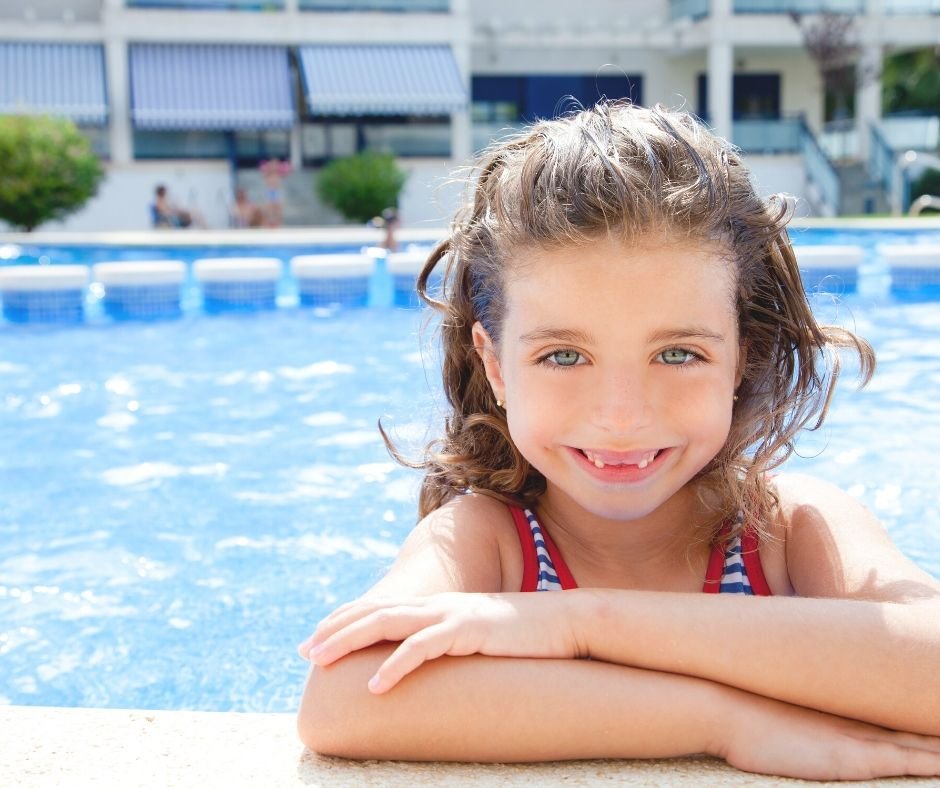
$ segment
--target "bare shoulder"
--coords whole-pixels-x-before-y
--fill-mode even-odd
[[[511,515],[506,505],[484,495],[468,494],[453,499],[421,520],[407,537],[391,571],[368,593],[373,594],[431,594],[445,591],[496,592],[503,590],[503,569],[507,562],[507,552],[513,549],[514,529]]]
[[[801,596],[854,598],[881,601],[914,602],[929,599],[940,600],[940,582],[918,567],[900,551],[878,519],[858,501],[836,486],[814,477],[800,474],[782,474],[773,480],[780,504],[776,526],[784,535],[787,572],[794,591]]]

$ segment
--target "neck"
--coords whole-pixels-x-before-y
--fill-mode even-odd
[[[550,484],[537,507],[539,520],[544,524],[581,585],[602,585],[651,588],[676,585],[675,578],[688,577],[689,581],[698,582],[708,556],[709,547],[700,528],[706,515],[692,486],[688,485],[658,509],[643,517],[628,521],[607,519],[587,511]]]

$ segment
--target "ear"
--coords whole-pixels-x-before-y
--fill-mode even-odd
[[[472,333],[474,348],[483,363],[485,374],[496,399],[505,400],[505,384],[502,373],[498,353],[490,336],[478,320],[472,327]]]

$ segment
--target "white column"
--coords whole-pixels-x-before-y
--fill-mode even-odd
[[[298,12],[299,8],[299,0],[285,0],[284,5],[284,10],[288,13],[293,14]]]
[[[452,49],[464,86],[468,100],[467,106],[450,114],[451,132],[451,158],[456,162],[467,162],[473,154],[471,118],[469,101],[471,94],[471,73],[472,65],[471,50],[472,34],[470,12],[468,0],[452,0],[450,13],[454,21],[454,34],[451,40]]]
[[[716,134],[732,141],[732,119],[733,61],[734,53],[729,34],[729,30],[733,22],[733,11],[732,0],[710,0],[709,37],[707,70],[709,122]]]
[[[302,129],[299,120],[291,128],[289,134],[289,158],[292,170],[297,171],[302,170]]]
[[[729,42],[713,43],[708,44],[708,77],[707,81],[709,120],[711,126],[717,135],[732,141],[732,97],[733,75],[733,47]]]
[[[881,72],[883,65],[883,47],[875,45],[864,48],[859,58],[858,67],[858,80],[855,101],[855,125],[858,138],[858,157],[867,161],[870,141],[870,127],[882,117],[882,87]]]
[[[127,45],[123,38],[108,35],[105,46],[109,116],[109,136],[111,163],[115,165],[127,165],[133,160],[132,137],[130,118],[128,63]]]
[[[882,6],[881,0],[868,0],[864,17],[861,21],[861,49],[857,64],[857,76],[855,102],[855,129],[857,137],[857,154],[860,160],[867,161],[869,156],[871,140],[871,126],[880,119],[882,110],[882,83],[881,74],[883,66],[884,50],[881,40],[883,29]]]

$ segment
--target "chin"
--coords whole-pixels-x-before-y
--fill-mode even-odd
[[[595,500],[587,502],[579,502],[582,507],[594,516],[613,521],[629,521],[638,520],[648,516],[657,510],[662,505],[662,501],[652,501],[648,503],[638,502],[628,504],[621,502],[611,502],[607,504]]]

